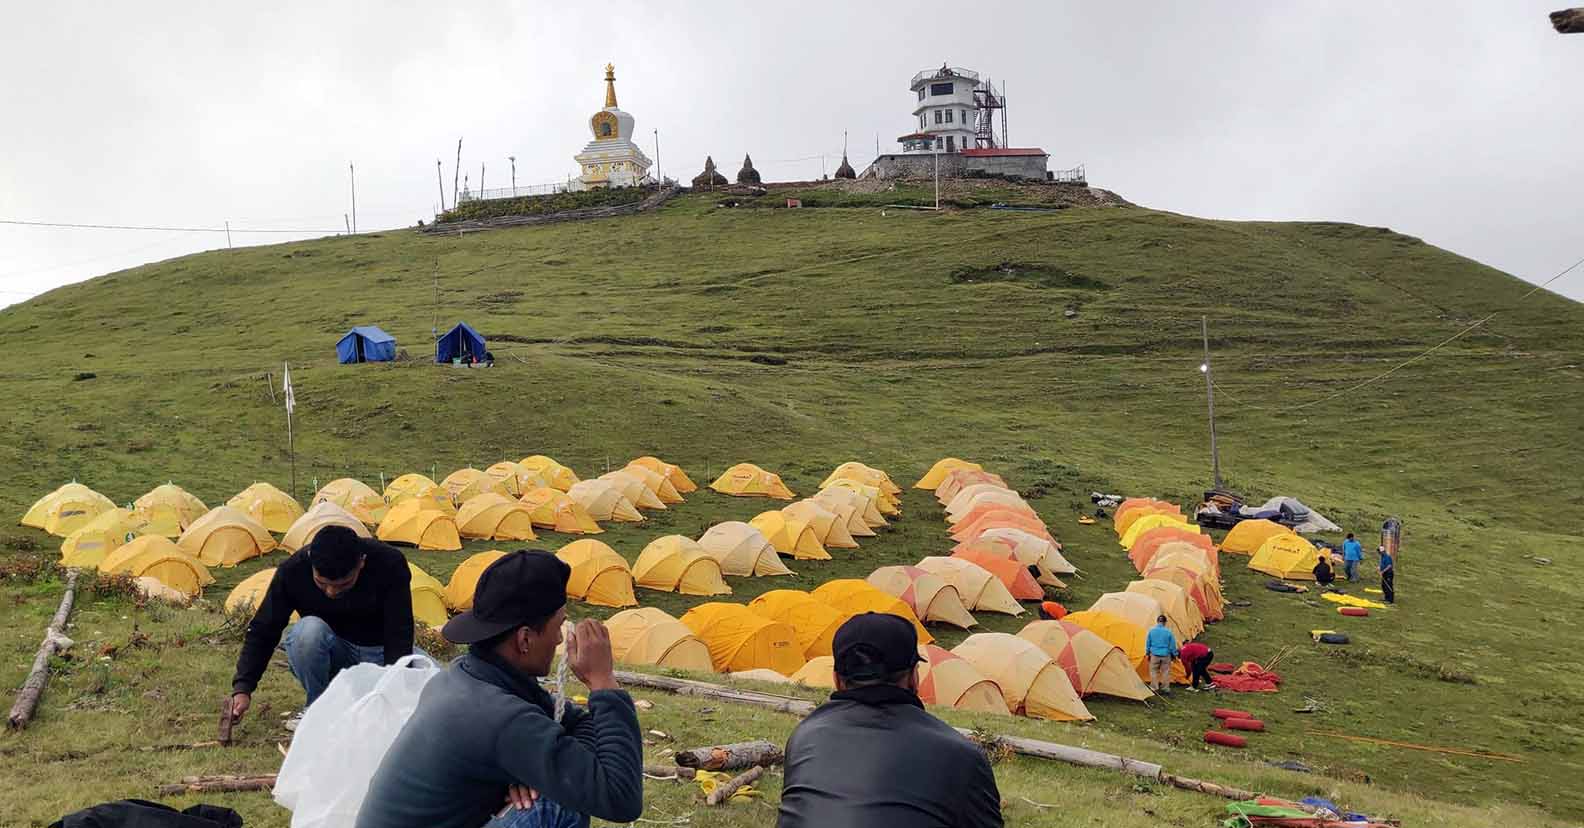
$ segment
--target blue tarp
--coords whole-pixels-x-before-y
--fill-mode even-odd
[[[454,357],[459,357],[465,362],[469,362],[473,357],[482,362],[486,357],[486,344],[484,338],[464,322],[459,322],[454,328],[436,341],[436,363],[450,363]]]
[[[396,351],[396,339],[376,326],[359,326],[354,328],[339,340],[336,347],[339,362],[343,364],[365,362],[391,361],[395,359]]]

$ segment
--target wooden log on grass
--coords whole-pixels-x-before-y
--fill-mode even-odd
[[[714,806],[726,801],[741,788],[759,779],[764,774],[764,766],[755,766],[741,774],[717,786],[706,798],[706,805]]]
[[[768,766],[781,764],[784,758],[781,747],[767,740],[754,741],[696,748],[677,752],[674,757],[677,765],[681,767],[714,771],[735,771],[757,766]]]
[[[187,793],[266,791],[273,789],[277,778],[277,774],[261,774],[259,775],[224,775],[183,777],[179,783],[159,786],[158,792],[162,797]]]
[[[73,608],[77,581],[79,574],[78,569],[70,569],[67,574],[66,587],[62,600],[46,631],[44,639],[37,651],[31,669],[24,682],[8,715],[7,724],[9,729],[18,730],[25,728],[33,716],[49,676],[49,658],[71,643],[64,635],[66,625]]]
[[[1549,16],[1554,27],[1558,33],[1569,34],[1584,34],[1584,7],[1579,7],[1551,12]]]
[[[647,778],[665,780],[692,780],[696,778],[696,772],[693,768],[653,765],[646,765],[643,769],[643,775]]]

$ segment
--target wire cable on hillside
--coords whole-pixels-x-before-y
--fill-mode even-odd
[[[328,235],[345,233],[344,229],[301,229],[217,227],[180,227],[71,223],[0,219],[0,225],[79,229],[125,230],[140,231],[233,233],[292,234],[319,234]]]

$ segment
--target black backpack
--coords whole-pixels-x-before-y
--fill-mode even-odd
[[[243,819],[235,810],[218,806],[199,804],[180,811],[168,806],[150,801],[130,799],[96,805],[73,813],[52,824],[49,828],[243,828]]]

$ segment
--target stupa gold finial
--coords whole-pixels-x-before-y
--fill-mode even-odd
[[[613,108],[617,107],[617,99],[614,85],[615,81],[614,66],[608,62],[606,69],[605,80],[607,84],[605,106],[607,108]]]

